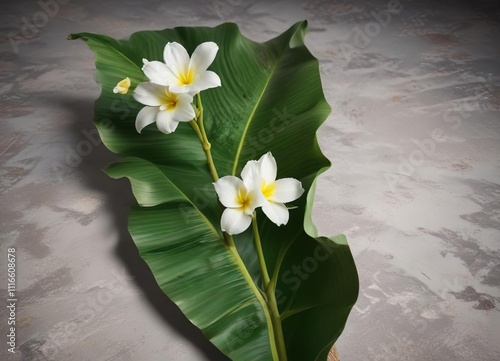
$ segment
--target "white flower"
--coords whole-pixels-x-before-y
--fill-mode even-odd
[[[195,50],[190,58],[185,48],[177,42],[167,43],[164,49],[164,57],[165,63],[158,61],[150,61],[143,59],[144,65],[142,69],[144,73],[153,83],[165,86],[169,86],[171,92],[176,93],[187,93],[194,95],[206,89],[217,87],[222,84],[218,75],[212,71],[207,71],[207,69],[214,60],[218,50],[218,46],[213,42],[206,42],[199,45]]]
[[[114,93],[125,94],[127,93],[131,85],[131,82],[128,76],[126,78],[117,83],[113,90]]]
[[[300,197],[304,191],[300,181],[293,178],[285,178],[276,180],[277,172],[277,165],[275,159],[269,151],[257,161],[248,161],[241,173],[242,180],[234,176],[226,176],[218,180],[214,185],[220,201],[226,208],[223,213],[221,220],[221,229],[230,234],[239,234],[246,230],[251,223],[253,213],[257,207],[261,207],[268,218],[279,226],[287,223],[289,219],[289,212],[284,203],[293,201]]]
[[[147,105],[138,112],[136,120],[136,130],[140,133],[144,127],[155,122],[160,131],[167,134],[175,131],[179,122],[188,122],[195,117],[195,112],[192,105],[192,96],[187,94],[176,94],[170,91],[168,87],[147,82],[143,82],[138,85],[134,91],[134,97],[138,102]]]
[[[277,172],[277,165],[275,159],[269,151],[261,157],[258,161],[249,161],[243,169],[241,174],[243,179],[250,184],[256,184],[260,186],[260,190],[265,199],[262,208],[263,211],[270,220],[279,226],[287,223],[289,219],[289,213],[287,208],[284,203],[290,202],[296,200],[303,194],[304,190],[302,187],[301,182],[293,178],[285,178],[276,180]]]
[[[231,235],[241,233],[247,229],[251,223],[254,210],[258,207],[262,205],[263,199],[258,189],[249,184],[245,184],[242,180],[234,176],[226,176],[219,179],[214,185],[220,201],[226,208],[222,214],[221,223],[221,230]]]

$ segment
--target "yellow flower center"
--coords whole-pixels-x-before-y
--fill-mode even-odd
[[[179,72],[178,77],[179,81],[179,85],[187,85],[191,84],[194,80],[194,76],[195,74],[193,70],[188,68],[183,72]]]
[[[178,95],[174,93],[172,93],[165,89],[165,93],[162,100],[161,110],[170,110],[175,109],[178,99]]]
[[[265,198],[268,199],[269,199],[274,195],[276,187],[276,183],[274,182],[267,184],[267,182],[265,181],[263,181],[261,187],[261,191]]]
[[[236,200],[237,205],[238,203],[239,208],[243,208],[243,211],[247,211],[249,208],[253,200],[251,194],[247,193],[246,189],[241,188],[238,193]]]

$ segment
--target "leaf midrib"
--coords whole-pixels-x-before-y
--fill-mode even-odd
[[[281,62],[284,55],[289,45],[289,42],[287,42],[283,50],[277,59],[271,71],[262,91],[253,109],[248,118],[237,149],[235,157],[232,172],[233,177],[236,173],[237,168],[239,163],[239,159],[241,154],[248,130],[252,121],[257,110],[260,105],[261,101],[278,66]]]
[[[235,157],[232,172],[233,177],[236,173],[236,170],[239,163],[239,159],[248,130],[255,114],[265,93],[279,63],[284,52],[283,52],[279,58],[274,65],[271,71],[262,91],[254,107],[253,108],[245,125]]]

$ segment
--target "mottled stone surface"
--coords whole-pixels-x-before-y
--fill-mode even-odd
[[[321,146],[334,165],[319,181],[314,215],[321,234],[347,233],[359,270],[361,286],[359,300],[337,345],[342,361],[386,360],[391,361],[414,360],[492,361],[500,359],[500,17],[496,1],[329,1],[325,0],[244,2],[240,0],[190,1],[60,1],[56,7],[52,1],[2,1],[0,8],[0,78],[1,120],[0,145],[1,229],[0,288],[6,288],[6,248],[18,247],[18,334],[16,354],[7,354],[5,342],[7,310],[0,308],[1,360],[161,360],[184,361],[224,359],[179,312],[157,288],[146,266],[140,259],[126,229],[127,210],[134,202],[127,182],[108,179],[100,170],[116,158],[96,139],[92,123],[93,103],[100,93],[95,80],[93,53],[81,42],[65,40],[69,32],[92,31],[123,38],[135,31],[187,25],[216,25],[226,20],[238,23],[246,36],[262,42],[284,31],[297,20],[308,19],[310,31],[305,42],[320,60],[324,89],[334,111],[319,132]]]

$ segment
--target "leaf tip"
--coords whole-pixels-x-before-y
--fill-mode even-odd
[[[80,34],[70,34],[67,36],[67,40],[74,40],[82,38],[82,35]]]
[[[294,31],[292,36],[290,39],[289,44],[290,48],[294,48],[299,47],[304,45],[304,38],[307,31],[308,26],[308,22],[307,20],[303,20],[299,22],[297,22],[294,26]]]

